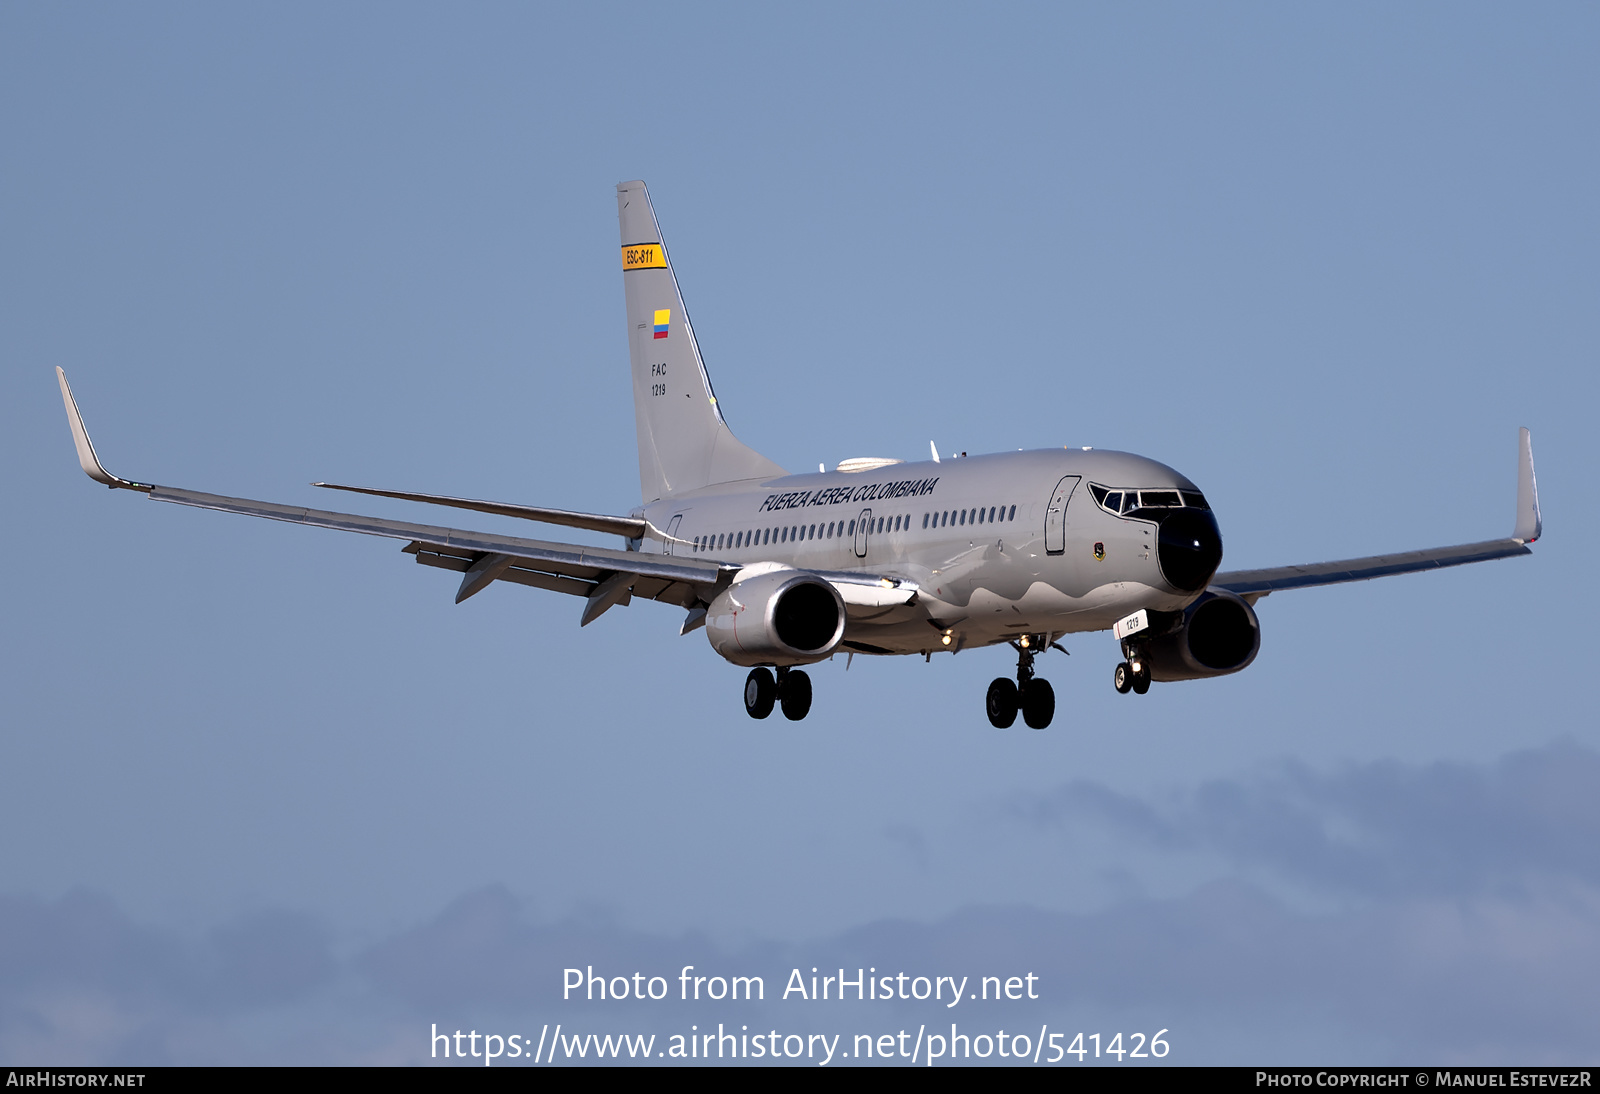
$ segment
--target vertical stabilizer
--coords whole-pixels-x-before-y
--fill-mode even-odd
[[[643,181],[617,184],[630,359],[635,403],[642,499],[647,502],[717,483],[785,475],[784,469],[737,441],[722,419]]]

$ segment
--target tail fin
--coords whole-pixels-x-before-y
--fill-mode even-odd
[[[784,475],[785,470],[739,442],[724,423],[699,351],[643,181],[618,183],[618,203],[642,496],[645,502],[718,483]]]

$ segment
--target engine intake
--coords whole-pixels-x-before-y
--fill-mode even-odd
[[[1234,594],[1212,590],[1205,593],[1185,609],[1177,626],[1149,642],[1144,654],[1154,681],[1173,681],[1213,677],[1238,672],[1253,662],[1260,649],[1260,632],[1258,619],[1252,607]]]
[[[711,645],[724,659],[741,666],[807,664],[823,660],[832,654],[842,637],[846,620],[844,603],[838,591],[825,579],[802,571],[784,570],[763,574],[734,584],[717,596],[707,610],[705,629]]]

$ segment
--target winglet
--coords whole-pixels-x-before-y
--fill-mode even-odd
[[[81,467],[90,478],[111,488],[123,488],[148,492],[154,488],[150,485],[129,481],[110,474],[101,464],[86,430],[63,370],[57,365],[56,371],[79,461]]]
[[[1519,441],[1519,461],[1517,515],[1513,538],[1525,544],[1534,542],[1542,535],[1542,520],[1539,506],[1536,479],[1531,451],[1531,434],[1528,428],[1521,427]]]

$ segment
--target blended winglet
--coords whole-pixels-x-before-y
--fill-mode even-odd
[[[154,488],[150,485],[126,480],[109,473],[101,463],[86,430],[80,413],[62,368],[57,366],[56,371],[73,438],[81,468],[90,478],[111,488],[120,488],[149,492]]]
[[[1542,519],[1539,505],[1536,479],[1531,449],[1531,434],[1529,428],[1521,427],[1519,439],[1519,465],[1516,526],[1511,537],[1525,544],[1534,542],[1542,535]]]

